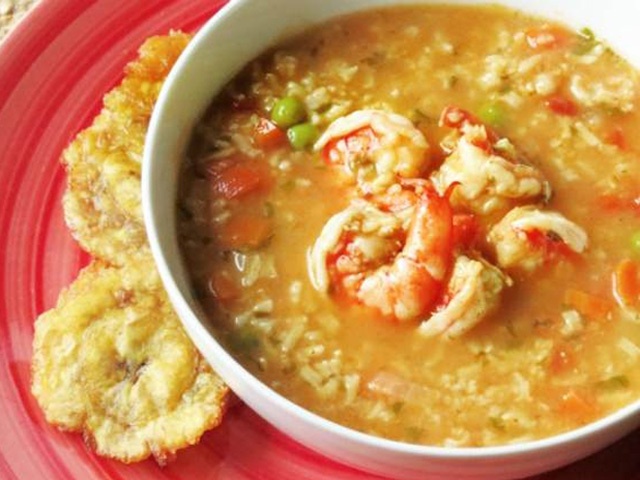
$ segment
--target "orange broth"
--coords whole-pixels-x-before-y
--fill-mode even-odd
[[[217,98],[196,129],[184,166],[180,193],[179,237],[195,290],[219,338],[247,369],[285,397],[331,420],[368,433],[398,440],[432,445],[483,446],[532,440],[575,429],[640,398],[640,318],[634,304],[623,309],[613,296],[612,276],[621,260],[640,261],[640,187],[640,127],[637,72],[586,29],[579,32],[502,7],[442,6],[391,7],[349,15],[319,26],[272,49],[253,61]],[[545,209],[560,212],[587,231],[590,244],[585,252],[549,263],[532,274],[509,272],[515,284],[504,292],[498,311],[459,339],[426,338],[418,333],[415,323],[401,324],[383,319],[371,309],[316,292],[308,277],[307,254],[329,217],[346,207],[356,191],[312,149],[294,150],[280,131],[265,138],[256,135],[256,125],[268,115],[277,98],[295,96],[306,104],[308,119],[322,132],[333,119],[363,108],[377,108],[406,116],[426,135],[435,169],[445,156],[439,145],[446,132],[436,124],[443,107],[455,104],[476,114],[514,144],[517,150],[546,176],[554,192]],[[214,185],[228,173],[219,173],[221,161],[257,174],[238,173],[224,192]]]

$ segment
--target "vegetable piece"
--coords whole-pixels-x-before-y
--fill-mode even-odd
[[[502,431],[506,430],[506,423],[504,419],[502,417],[498,416],[490,416],[489,419],[491,426],[497,430]]]
[[[240,295],[240,290],[227,271],[215,271],[211,276],[209,283],[209,287],[214,297],[222,303],[227,303],[237,299]]]
[[[640,215],[640,195],[627,195],[623,196],[616,194],[603,194],[597,198],[598,206],[604,210],[614,212],[622,212],[626,211]]]
[[[614,145],[621,150],[627,150],[627,144],[626,137],[623,130],[620,126],[616,126],[608,132],[605,136],[605,141],[607,144]]]
[[[630,259],[624,259],[617,265],[613,275],[613,290],[614,296],[618,303],[623,307],[637,307],[640,300],[640,264]]]
[[[579,113],[579,109],[576,103],[570,99],[564,96],[560,95],[553,95],[545,98],[545,106],[553,112],[560,115],[567,116],[575,116]]]
[[[633,233],[630,238],[630,246],[634,253],[640,254],[640,230]]]
[[[248,355],[252,353],[260,347],[260,339],[254,332],[250,331],[246,329],[231,332],[228,337],[228,341],[231,349],[238,353]]]
[[[490,102],[481,106],[478,112],[479,118],[485,123],[495,128],[502,126],[505,122],[506,113],[503,107],[500,103],[496,102]]]
[[[317,128],[312,123],[302,123],[289,128],[287,131],[287,136],[292,147],[297,150],[302,150],[310,146],[315,142],[319,135]]]
[[[286,133],[276,125],[276,124],[265,118],[260,118],[254,129],[254,140],[256,145],[264,149],[269,149],[276,148],[284,144],[287,138]]]
[[[548,25],[542,25],[544,26],[530,28],[525,33],[526,40],[530,48],[537,50],[549,50],[561,47],[567,43],[569,38],[566,30],[556,26]]]
[[[272,235],[272,225],[270,220],[260,215],[249,213],[237,213],[228,219],[218,230],[217,240],[222,248],[234,250],[251,249],[255,249],[263,246]]]
[[[593,319],[600,319],[605,317],[610,311],[612,307],[610,302],[598,296],[576,289],[571,288],[566,290],[564,297],[564,302],[569,306],[573,308],[582,314]]]
[[[589,397],[586,393],[577,391],[576,389],[571,389],[560,397],[560,401],[558,406],[558,410],[565,415],[585,421],[592,419],[597,414],[597,405],[593,399]]]
[[[271,120],[278,126],[282,128],[287,128],[304,121],[307,116],[305,106],[301,101],[294,97],[284,97],[276,101],[271,111]]]
[[[232,199],[244,197],[250,194],[266,190],[272,185],[272,179],[268,167],[257,161],[248,159],[240,155],[235,155],[215,162],[208,166],[207,172],[212,182],[212,188],[214,195],[220,196],[226,199]]]
[[[624,375],[616,375],[600,381],[596,383],[597,387],[603,390],[612,391],[628,388],[630,384],[629,378]]]
[[[572,349],[567,345],[556,345],[553,349],[549,358],[548,366],[550,373],[556,375],[568,372],[576,366],[576,359]]]
[[[594,33],[590,28],[584,27],[578,32],[577,37],[577,42],[573,50],[576,55],[584,55],[588,53],[596,46],[598,42]]]

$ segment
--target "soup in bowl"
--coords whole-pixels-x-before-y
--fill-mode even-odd
[[[625,15],[603,21],[594,3],[568,2],[560,9],[540,2],[533,11],[516,11],[522,2],[488,5],[378,2],[286,2],[233,1],[201,30],[171,73],[152,118],[145,154],[143,197],[151,245],[167,290],[189,334],[211,364],[247,404],[287,434],[326,455],[370,471],[401,477],[510,478],[529,475],[567,463],[606,445],[638,424],[640,389],[640,323],[637,312],[640,295],[637,201],[638,73],[623,57],[635,36]]]

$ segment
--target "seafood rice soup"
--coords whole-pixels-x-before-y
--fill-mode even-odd
[[[195,291],[220,340],[245,367],[277,392],[326,418],[370,434],[412,443],[451,446],[483,446],[527,441],[574,429],[621,408],[640,397],[640,321],[637,314],[640,289],[640,226],[635,178],[638,174],[638,80],[636,71],[585,28],[575,33],[561,25],[496,6],[419,6],[390,8],[353,14],[316,27],[261,55],[228,85],[198,124],[184,162],[179,197],[179,239]]]

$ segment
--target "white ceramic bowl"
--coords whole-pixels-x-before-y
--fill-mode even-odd
[[[369,436],[335,424],[305,410],[274,392],[250,374],[229,355],[207,330],[207,320],[190,292],[188,277],[182,262],[176,235],[176,193],[179,166],[194,125],[221,87],[255,56],[287,35],[333,16],[369,7],[399,3],[421,3],[417,0],[402,2],[391,0],[233,0],[201,29],[176,64],[163,89],[152,118],[146,145],[143,170],[143,207],[151,247],[167,291],[188,333],[209,362],[237,394],[255,411],[282,431],[307,446],[338,461],[369,471],[400,478],[463,478],[488,479],[519,478],[555,468],[574,461],[608,445],[640,424],[640,401],[604,419],[569,433],[525,444],[479,448],[446,448],[411,445]],[[493,0],[491,1],[563,21],[576,28],[587,25],[635,65],[640,67],[640,29],[636,26],[640,15],[640,3],[627,0],[608,0],[605,8],[601,0],[537,0]],[[483,3],[476,1],[448,0],[452,3]]]

